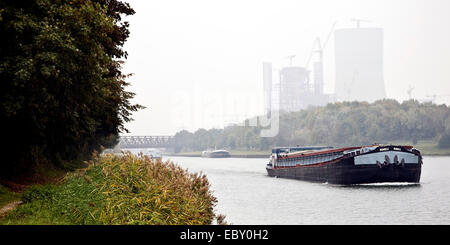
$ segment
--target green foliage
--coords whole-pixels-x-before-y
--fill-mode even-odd
[[[280,130],[278,136],[271,138],[260,138],[259,133],[262,128],[254,127],[230,126],[223,129],[199,130],[193,133],[182,131],[175,135],[175,142],[177,151],[201,151],[209,147],[213,147],[242,150],[267,150],[275,146],[291,146],[324,145],[337,146],[366,145],[376,143],[388,143],[397,141],[410,142],[416,142],[426,140],[432,140],[437,141],[442,133],[450,130],[450,108],[444,105],[437,105],[429,103],[422,103],[412,100],[401,103],[394,100],[382,100],[370,104],[365,102],[346,102],[330,104],[323,107],[315,107],[297,112],[280,114]],[[447,140],[443,136],[442,141]]]
[[[34,186],[24,192],[22,199],[24,203],[0,220],[0,224],[155,224],[159,225],[176,224],[182,225],[203,224],[211,224],[216,217],[213,212],[216,200],[209,189],[209,183],[205,175],[189,173],[171,162],[164,162],[150,159],[142,156],[137,157],[130,154],[122,157],[107,155],[92,160],[88,168],[67,175],[62,183],[43,186]],[[218,223],[224,223],[224,215],[218,217]]]
[[[0,186],[0,208],[4,205],[5,205],[14,201],[20,200],[20,194],[11,191],[5,187],[1,185]]]
[[[32,201],[41,200],[47,200],[51,198],[54,194],[55,187],[52,185],[35,185],[25,190],[22,195],[22,199],[23,203],[31,203]]]
[[[102,171],[106,180],[100,188],[101,192],[107,196],[105,204],[100,211],[99,220],[105,224],[128,224],[191,225],[200,225],[211,224],[215,217],[213,210],[216,200],[209,190],[209,183],[205,175],[189,173],[171,162],[163,162],[159,160],[150,160],[147,156],[136,157],[130,154],[120,159],[111,154],[101,159]]]
[[[447,149],[450,148],[450,133],[445,133],[447,134],[442,135],[440,139],[439,140],[438,144],[439,148],[443,149]]]
[[[9,144],[5,150],[13,156],[0,164],[2,175],[9,174],[11,169],[21,164],[24,169],[38,164],[59,163],[79,159],[87,159],[92,151],[101,147],[115,145],[119,132],[126,131],[123,124],[131,120],[130,114],[142,106],[129,104],[133,94],[125,91],[127,75],[120,73],[121,65],[127,53],[121,49],[128,36],[128,23],[122,21],[121,16],[135,13],[128,5],[116,0],[26,0],[22,1],[4,0],[0,2],[0,31],[1,35],[0,44],[0,117]]]
[[[98,173],[102,169],[99,167],[94,167],[89,169],[86,173],[81,172],[69,174],[66,176],[62,184],[52,184],[32,186],[23,193],[22,198],[23,204],[9,213],[0,223],[9,224],[101,224],[91,215],[95,208],[100,206],[104,197],[98,190],[92,180],[100,182],[103,180]]]

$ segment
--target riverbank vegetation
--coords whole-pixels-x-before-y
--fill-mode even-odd
[[[0,208],[1,208],[5,205],[14,201],[16,201],[20,200],[21,196],[21,194],[19,193],[13,192],[9,189],[1,185],[0,186]]]
[[[400,103],[395,100],[382,100],[373,103],[361,102],[341,102],[327,105],[323,107],[315,107],[297,112],[287,113],[280,113],[280,129],[278,135],[272,138],[263,138],[259,136],[262,127],[229,126],[223,129],[200,129],[195,132],[181,131],[175,135],[175,150],[179,152],[201,151],[207,148],[224,148],[229,150],[253,152],[266,151],[275,146],[293,146],[324,145],[338,147],[342,146],[365,145],[376,143],[399,143],[420,146],[424,146],[425,153],[437,155],[450,155],[450,108],[445,105],[438,105],[430,103],[420,103],[414,100],[407,101]]]
[[[213,222],[224,223],[224,215],[214,215],[213,209],[217,201],[209,189],[210,185],[205,175],[194,173],[190,173],[169,161],[151,160],[145,156],[136,156],[129,154],[122,156],[109,154],[99,157],[95,157],[89,163],[88,167],[66,175],[60,183],[32,186],[23,193],[21,197],[23,204],[0,219],[0,224],[115,224],[196,225],[205,225]]]
[[[152,161],[147,158],[128,155],[121,157],[110,155],[92,158],[92,153],[117,144],[119,133],[128,132],[124,124],[132,120],[131,114],[145,107],[130,103],[135,94],[126,91],[128,74],[123,74],[121,70],[128,53],[122,48],[129,35],[129,25],[123,18],[135,13],[128,3],[117,0],[27,0],[21,1],[5,0],[0,2],[0,81],[0,118],[3,128],[3,137],[7,143],[2,149],[5,153],[0,164],[0,205],[21,199],[23,203],[0,220],[1,224],[210,224],[215,217],[213,210],[216,200],[211,194],[206,176],[189,173],[170,162]],[[219,216],[218,222],[223,221],[223,216]]]
[[[59,1],[45,0],[27,0],[23,1],[5,0],[0,2],[0,64],[0,120],[4,129],[3,136],[7,143],[3,148],[6,153],[0,167],[0,181],[27,182],[31,183],[46,173],[48,168],[57,168],[63,170],[72,170],[89,158],[94,150],[114,145],[120,132],[126,131],[123,124],[131,120],[131,113],[143,107],[129,103],[134,94],[125,90],[128,84],[125,80],[128,75],[121,72],[122,63],[127,53],[121,48],[129,36],[128,23],[122,20],[122,16],[131,15],[135,12],[128,4],[115,0],[63,0]]]
[[[211,194],[206,176],[189,173],[170,162],[152,161],[147,158],[128,155],[121,157],[110,155],[92,158],[92,153],[117,144],[119,133],[127,132],[124,124],[132,120],[131,114],[144,107],[130,102],[134,94],[126,90],[128,74],[123,74],[121,70],[128,53],[122,48],[129,36],[128,23],[122,19],[135,13],[128,3],[117,0],[28,0],[20,1],[6,0],[0,2],[0,81],[0,120],[4,129],[3,137],[7,143],[3,148],[4,153],[0,167],[0,204],[9,210],[18,198],[24,203],[1,218],[0,224],[211,224],[215,217],[213,210],[216,200]],[[223,222],[223,216],[218,216],[218,223]]]

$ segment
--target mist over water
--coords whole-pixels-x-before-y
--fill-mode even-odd
[[[424,162],[420,184],[399,183],[341,186],[331,185],[324,183],[313,183],[302,181],[268,177],[265,168],[268,159],[242,159],[238,158],[220,159],[180,157],[163,157],[173,161],[192,172],[202,172],[206,174],[210,182],[214,194],[218,199],[217,212],[226,215],[228,222],[236,225],[247,224],[252,225],[265,224],[278,225],[293,224],[406,224],[450,224],[450,180],[445,176],[450,170],[450,157],[424,157]]]

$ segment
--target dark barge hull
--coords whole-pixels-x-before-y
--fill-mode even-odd
[[[354,165],[354,157],[349,158],[345,158],[332,163],[314,166],[302,166],[286,168],[267,168],[268,175],[272,177],[277,177],[295,179],[333,184],[344,185],[389,182],[409,182],[416,183],[420,182],[421,170],[421,163],[417,164],[406,164],[402,165],[390,164],[386,166],[379,167],[378,165]]]

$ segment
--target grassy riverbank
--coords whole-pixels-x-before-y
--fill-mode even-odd
[[[223,216],[214,214],[213,209],[217,201],[209,189],[209,183],[205,175],[189,173],[171,162],[153,161],[146,157],[138,157],[128,154],[124,156],[107,155],[96,158],[90,162],[89,167],[67,174],[61,183],[30,186],[21,196],[23,204],[0,219],[0,224],[61,224],[68,225],[77,224],[81,225],[88,224],[183,224],[190,225],[210,224],[217,218],[219,224],[223,221]]]

